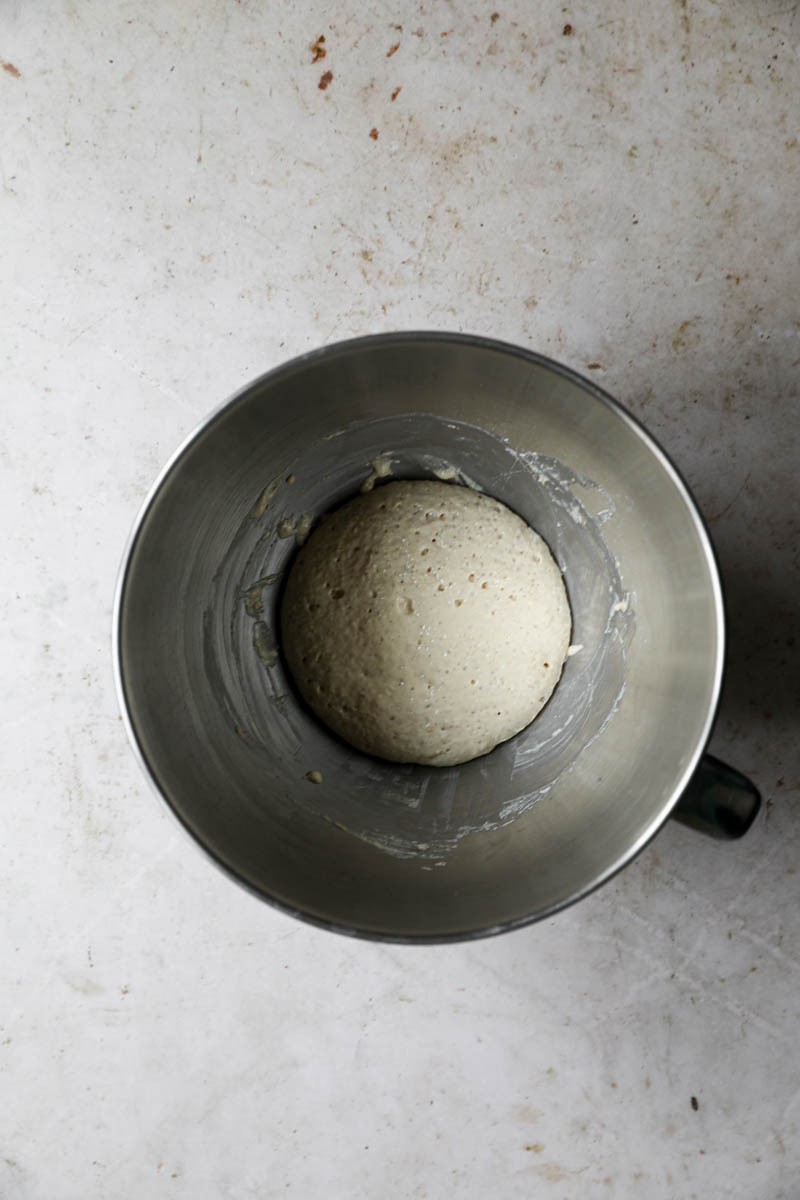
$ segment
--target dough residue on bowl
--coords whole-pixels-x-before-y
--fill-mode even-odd
[[[358,749],[391,761],[443,766],[465,762],[489,751],[528,725],[546,703],[558,682],[570,643],[571,615],[562,575],[545,542],[522,519],[496,499],[461,486],[434,480],[389,482],[341,506],[318,527],[298,553],[289,571],[281,611],[282,646],[289,669],[303,698],[322,721]]]

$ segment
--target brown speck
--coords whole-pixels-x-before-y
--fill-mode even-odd
[[[386,53],[386,58],[393,56],[397,51],[400,47],[400,43],[398,42],[393,44],[390,48]]]
[[[537,299],[532,296],[528,296],[524,301],[524,306],[529,309],[537,308],[538,303]]]
[[[687,348],[687,341],[685,336],[688,330],[700,319],[699,316],[694,316],[681,322],[675,335],[672,340],[672,348],[675,352]]]
[[[324,72],[319,81],[318,86],[320,90],[326,90],[333,78],[333,72],[329,70]]]
[[[562,32],[563,36],[571,36],[573,33],[573,26],[568,23],[564,25]]]
[[[312,56],[312,62],[316,62],[325,57],[326,55],[326,50],[324,47],[325,39],[324,35],[320,35],[315,42],[311,43],[310,48]]]
[[[20,77],[21,73],[17,67],[13,63],[6,61],[2,61],[2,69],[17,79]]]
[[[604,368],[601,363],[597,362],[592,362],[587,364],[587,369],[592,370],[603,370]]]
[[[490,20],[493,25],[499,18],[500,14],[496,11],[491,14]]]
[[[397,86],[392,92],[390,97],[391,101],[395,101],[397,97],[402,89],[402,86]]]
[[[379,136],[378,128],[374,127],[369,132],[370,138],[377,141]]]
[[[538,1154],[542,1152],[544,1148],[543,1144],[539,1143],[536,1143],[528,1145],[524,1147],[526,1151],[531,1151]]]
[[[699,1107],[699,1103],[696,1096],[692,1096],[690,1100],[691,1107],[694,1112],[698,1111]]]

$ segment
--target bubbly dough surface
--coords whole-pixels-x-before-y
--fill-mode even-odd
[[[359,496],[332,513],[311,534],[290,568],[282,604],[281,623],[283,651],[296,685],[309,706],[324,723],[359,750],[393,761],[443,766],[461,763],[484,754],[525,727],[543,707],[558,682],[570,642],[571,614],[561,573],[546,544],[524,521],[499,501],[462,486],[432,481],[396,481]]]

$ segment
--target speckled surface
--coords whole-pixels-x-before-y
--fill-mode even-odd
[[[648,7],[625,0],[590,6],[461,3],[261,6],[253,2],[10,2],[0,32],[3,413],[1,646],[3,747],[0,1197],[7,1200],[191,1197],[616,1197],[791,1200],[800,1171],[798,852],[798,390],[798,6],[688,0]],[[489,942],[424,949],[359,944],[303,926],[265,907],[217,874],[151,798],[123,736],[110,673],[110,623],[115,575],[129,527],[155,472],[198,419],[250,377],[304,349],[361,332],[419,327],[468,330],[528,345],[592,375],[643,419],[678,462],[710,523],[728,592],[731,663],[712,749],[758,781],[766,809],[743,842],[722,846],[671,824],[630,868],[596,895],[549,922]]]

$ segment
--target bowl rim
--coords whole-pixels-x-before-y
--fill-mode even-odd
[[[458,943],[495,936],[545,920],[594,892],[612,879],[647,847],[669,818],[693,776],[707,747],[718,713],[724,673],[726,634],[726,611],[718,561],[707,524],[683,475],[653,434],[614,397],[578,371],[540,353],[497,338],[468,333],[420,329],[383,332],[339,340],[292,357],[246,382],[196,423],[165,462],[144,497],[129,532],[117,572],[112,615],[112,653],[114,682],[118,705],[129,743],[153,794],[191,840],[223,874],[262,901],[281,912],[320,929],[368,941],[410,945]],[[680,495],[694,525],[707,562],[716,621],[716,640],[712,693],[702,731],[684,769],[673,788],[671,797],[643,832],[599,876],[567,897],[531,914],[497,924],[439,934],[402,934],[348,926],[287,903],[246,879],[197,836],[172,805],[140,743],[127,698],[122,660],[122,613],[132,557],[150,509],[170,475],[187,451],[221,416],[267,382],[302,371],[310,364],[364,347],[395,346],[422,342],[469,346],[518,357],[562,377],[584,390],[622,420],[652,452]]]

